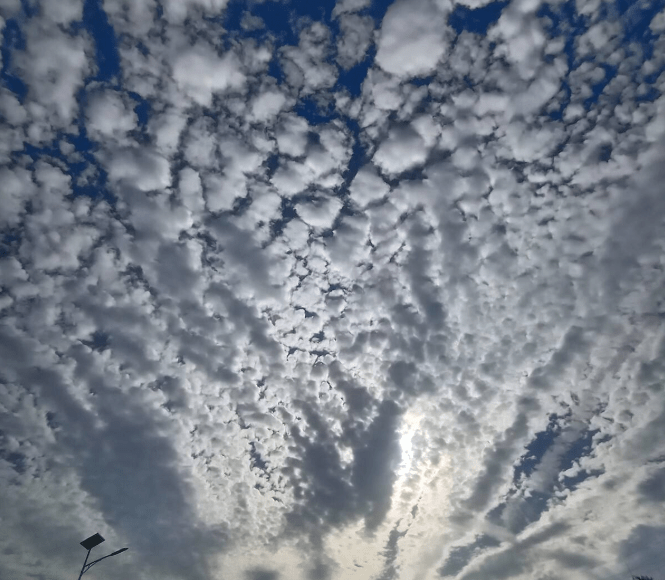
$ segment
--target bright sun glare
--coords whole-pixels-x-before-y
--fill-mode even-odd
[[[401,477],[405,475],[412,469],[414,457],[413,450],[413,440],[419,429],[422,415],[415,411],[409,410],[404,415],[400,429],[399,441],[401,449],[401,461],[398,473]]]

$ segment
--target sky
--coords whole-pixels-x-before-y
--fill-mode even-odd
[[[97,532],[107,539],[90,557],[130,549],[89,569],[88,580],[628,580],[634,573],[663,579],[665,526],[665,0],[380,0],[0,0],[0,579],[62,580],[76,578],[86,552],[78,542]]]

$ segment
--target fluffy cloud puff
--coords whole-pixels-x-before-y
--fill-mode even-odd
[[[235,53],[229,53],[221,56],[209,46],[204,44],[197,44],[182,51],[175,59],[173,66],[173,78],[187,96],[200,105],[210,105],[214,93],[243,88],[245,77]]]
[[[432,72],[447,49],[445,16],[436,5],[428,0],[420,0],[416,3],[401,0],[391,5],[382,22],[376,57],[377,63],[386,71],[395,75],[408,77],[426,75]]]

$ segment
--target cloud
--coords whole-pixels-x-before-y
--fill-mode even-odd
[[[262,569],[255,569],[255,570],[246,571],[246,575],[249,580],[277,580],[279,574],[273,571],[266,570]]]
[[[405,1],[399,1],[392,4],[384,17],[378,42],[376,61],[385,71],[400,76],[425,76],[433,71],[446,50],[445,30],[446,26],[444,15],[432,1],[424,0],[418,2],[417,6]]]
[[[330,228],[333,224],[334,220],[342,206],[342,204],[339,200],[322,198],[298,204],[297,209],[299,215],[304,222],[313,227],[324,229]]]
[[[23,211],[24,203],[34,194],[35,188],[29,171],[23,168],[17,167],[13,169],[5,168],[2,169],[2,176],[4,185],[1,191],[0,195],[2,199],[3,213],[2,220],[4,224],[11,226],[18,224],[20,216]]]
[[[280,92],[277,91],[265,92],[256,97],[252,105],[252,114],[253,118],[259,121],[266,121],[276,116],[276,114],[280,112],[286,103],[286,97]]]
[[[360,170],[356,175],[350,187],[350,192],[353,199],[362,206],[364,206],[373,201],[381,199],[389,193],[389,187],[378,174],[377,169],[369,164]]]
[[[197,104],[205,106],[211,105],[213,94],[233,90],[242,90],[246,79],[236,55],[230,52],[220,56],[210,46],[201,43],[184,49],[176,58],[173,65],[173,78],[183,92]]]
[[[187,17],[193,9],[198,9],[205,13],[210,13],[214,14],[222,12],[228,3],[228,0],[185,0],[183,3],[176,0],[167,0],[165,3],[165,12],[168,19],[172,22],[176,24],[182,23]]]
[[[380,4],[350,0],[324,6],[259,1],[242,5],[223,0],[176,2],[106,0],[102,3],[3,3],[0,192],[0,482],[4,497],[0,577],[62,578],[82,564],[75,544],[98,530],[107,540],[108,552],[127,545],[131,550],[94,566],[97,578],[240,580],[372,578],[619,578],[628,570],[655,576],[661,569],[665,341],[663,327],[663,28],[656,4],[604,11],[589,5],[424,1]]]
[[[296,157],[304,155],[308,140],[308,136],[309,126],[305,118],[295,115],[285,115],[282,120],[276,133],[276,140],[280,153]]]
[[[341,34],[337,42],[337,59],[341,67],[347,70],[363,60],[371,42],[371,37],[374,27],[374,23],[371,17],[365,17],[354,14],[343,14],[339,19]]]
[[[285,46],[281,48],[282,62],[282,67],[289,83],[292,87],[306,95],[322,89],[327,89],[333,86],[337,78],[337,69],[327,61],[330,53],[330,33],[327,27],[317,21],[301,29],[298,46]]]
[[[120,149],[110,155],[107,161],[109,177],[112,181],[130,183],[139,190],[144,191],[154,190],[166,187],[170,184],[171,179],[170,172],[170,167],[167,160],[154,152],[136,149]]]
[[[54,129],[69,127],[75,118],[77,111],[76,93],[83,85],[84,79],[90,71],[89,55],[91,48],[89,42],[81,36],[73,37],[66,34],[55,23],[50,24],[48,20],[40,24],[40,20],[33,20],[26,29],[26,51],[17,51],[14,66],[19,74],[25,81],[28,91],[28,97],[35,105],[32,122],[34,137],[40,136],[40,140],[47,141]]]
[[[333,10],[333,16],[349,12],[355,12],[367,7],[370,3],[369,0],[341,0],[335,4],[335,8]]]
[[[128,100],[114,90],[90,96],[86,113],[87,117],[87,128],[91,135],[99,140],[111,137],[122,138],[130,131],[137,127],[137,118]]]
[[[424,142],[420,135],[410,127],[406,126],[393,128],[388,137],[379,147],[374,157],[376,163],[386,174],[399,174],[418,165],[422,165],[426,160],[428,151]]]

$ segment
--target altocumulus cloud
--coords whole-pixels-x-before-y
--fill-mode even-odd
[[[77,542],[97,531],[126,552],[89,570],[90,579],[186,580],[615,579],[665,570],[665,295],[665,6],[661,0],[565,2],[458,0],[229,1],[225,0],[6,0],[1,4],[0,149],[0,577],[63,580],[74,576],[83,558]]]

